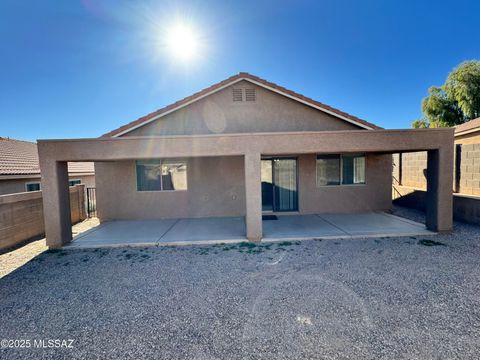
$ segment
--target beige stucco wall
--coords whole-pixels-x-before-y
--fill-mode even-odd
[[[4,180],[0,179],[0,195],[10,194],[17,193],[26,192],[26,184],[32,182],[41,182],[40,176],[39,178],[32,177],[34,178],[28,178],[8,180]],[[74,175],[69,177],[69,180],[80,179],[82,183],[87,187],[95,187],[95,175],[88,175],[76,176]]]
[[[357,126],[291,99],[245,81],[232,85],[236,88],[256,88],[256,102],[232,102],[232,87],[228,87],[194,103],[128,133],[123,136],[186,135],[221,133],[279,132],[298,131],[351,130],[359,130]]]
[[[136,183],[135,160],[128,161],[95,163],[95,169],[97,176],[97,208],[98,216],[102,221],[108,219],[171,218],[190,217],[223,216],[245,216],[245,195],[244,164],[243,157],[238,156],[230,157],[215,157],[193,158],[186,159],[187,163],[187,179],[188,189],[184,191],[137,191]]]
[[[135,161],[126,161],[95,163],[95,169],[97,176],[97,204],[98,216],[102,221],[110,219],[169,218],[223,216],[245,216],[245,189],[243,156],[232,157],[187,158],[187,173],[188,191],[146,192],[136,191]],[[368,154],[366,166],[366,185],[332,186],[316,187],[316,154],[298,155],[298,166],[299,212],[305,214],[313,213],[370,211],[388,209],[391,205],[391,156]]]
[[[391,173],[391,155],[383,155],[367,154],[366,159],[366,183],[357,185],[322,186],[316,187],[316,158],[315,154],[299,155],[299,209],[300,213],[347,213],[382,210],[386,210],[391,208],[391,186],[392,180]]]

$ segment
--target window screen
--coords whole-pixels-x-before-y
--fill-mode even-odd
[[[332,185],[340,185],[340,155],[317,155],[317,186]]]
[[[365,183],[365,157],[366,156],[363,155],[354,157],[354,162],[353,167],[354,165],[354,175],[353,180],[355,184],[361,184]]]
[[[158,160],[140,160],[136,162],[137,188],[138,191],[156,191],[179,190],[187,190],[187,166],[186,162],[174,162]]]
[[[342,155],[342,183],[347,185],[352,184],[360,184],[365,183],[365,156],[362,154],[355,154],[353,155]]]
[[[317,179],[317,186],[334,185],[338,185],[365,184],[365,154],[350,154],[346,155],[332,154],[327,155],[317,155],[317,171],[316,175]]]
[[[186,190],[187,188],[186,164],[182,162],[175,163],[162,163],[162,190]]]

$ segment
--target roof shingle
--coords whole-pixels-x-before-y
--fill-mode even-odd
[[[480,118],[476,118],[459,125],[455,126],[455,133],[458,134],[467,131],[472,130],[478,128],[480,128]]]
[[[38,157],[37,144],[35,143],[7,138],[0,137],[0,175],[40,175],[40,170]],[[90,162],[78,162],[74,163],[68,163],[69,174],[90,173],[94,174],[94,165]]]

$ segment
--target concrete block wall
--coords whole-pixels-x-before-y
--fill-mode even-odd
[[[453,214],[455,219],[466,222],[480,224],[480,144],[455,144],[455,163],[453,176],[454,182]],[[393,199],[396,204],[421,210],[425,210],[426,192],[426,177],[423,170],[427,168],[427,152],[420,152],[418,153],[412,153],[396,154],[393,156],[394,162],[393,174],[394,178],[393,185]]]
[[[426,176],[425,172],[427,168],[427,152],[417,152],[413,153],[406,153],[402,154],[402,158],[401,163],[402,166],[401,171],[401,185],[405,186],[414,187],[420,189],[426,189]]]
[[[36,192],[28,192],[4,195],[0,195],[0,251],[22,243],[32,238],[43,235],[45,231],[44,227],[42,194],[41,190]],[[71,218],[72,224],[82,221],[86,218],[84,185],[78,185],[70,188],[70,196]]]
[[[480,144],[463,144],[461,147],[461,152],[460,156],[461,158],[459,169],[459,176],[458,193],[469,195],[480,195]]]
[[[456,158],[454,173],[454,192],[461,194],[480,196],[480,144],[465,144],[461,145],[456,145],[456,150],[455,154]],[[393,176],[399,181],[393,184],[425,190],[426,188],[426,177],[424,172],[427,167],[427,152],[418,152],[416,153],[405,153],[401,155],[395,154],[394,159],[394,171]]]
[[[453,216],[455,220],[475,224],[480,224],[480,198],[475,196],[471,196],[459,194],[453,194]],[[421,189],[415,189],[410,187],[396,186],[396,189],[393,195],[393,199],[394,203],[403,206],[420,210],[425,212],[426,200],[426,191]]]

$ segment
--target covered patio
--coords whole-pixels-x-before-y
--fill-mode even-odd
[[[203,244],[214,244],[247,241],[244,217],[225,217],[219,218],[144,220],[125,220],[109,221],[75,237],[68,248],[88,248],[130,246],[157,246]],[[371,212],[373,213],[345,214],[281,215],[262,222],[264,236],[263,241],[303,240],[316,239],[344,239],[378,237],[433,235],[434,233],[426,229],[424,225],[404,218],[381,212]]]
[[[452,205],[453,129],[417,129],[413,130],[325,131],[199,135],[102,138],[62,140],[39,140],[38,145],[41,171],[47,245],[51,248],[57,248],[69,244],[72,238],[69,209],[67,162],[84,161],[104,162],[137,159],[236,156],[243,157],[245,184],[245,216],[237,219],[227,218],[229,222],[225,223],[225,218],[166,220],[127,220],[106,222],[97,229],[82,237],[84,241],[110,237],[126,241],[125,235],[130,233],[130,241],[179,242],[187,240],[193,235],[203,241],[231,240],[236,241],[244,240],[257,241],[282,238],[316,238],[330,235],[343,237],[366,236],[370,233],[378,236],[391,234],[407,223],[397,219],[390,225],[385,214],[369,214],[371,222],[365,220],[367,215],[352,214],[348,215],[301,214],[276,220],[262,221],[261,166],[262,157],[272,155],[348,153],[391,154],[401,152],[428,151],[426,229],[436,232],[450,231],[452,227]],[[425,228],[408,224],[421,233]],[[293,228],[302,231],[305,235],[289,231]],[[402,234],[410,235],[409,229]]]

